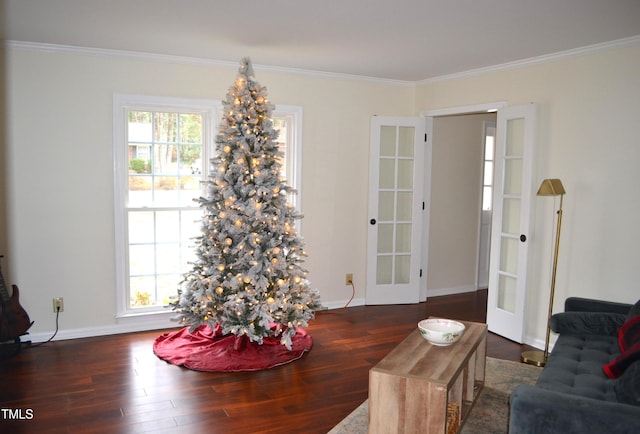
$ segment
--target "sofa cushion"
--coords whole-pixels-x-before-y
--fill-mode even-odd
[[[620,329],[618,333],[618,343],[621,353],[618,357],[603,366],[604,373],[610,378],[618,378],[625,370],[628,366],[637,360],[640,360],[640,315],[627,320]]]
[[[616,382],[614,387],[618,400],[624,403],[640,406],[640,361],[636,361],[630,365]]]
[[[595,312],[562,312],[553,315],[550,322],[550,326],[553,331],[560,334],[581,335],[599,335],[616,336],[620,327],[625,323],[626,315],[619,313]]]
[[[620,354],[616,336],[588,335],[577,336],[565,335],[560,335],[546,364],[540,375],[537,386],[549,390],[602,400],[616,402],[617,396],[614,387],[616,382],[606,377],[602,369],[603,365],[616,358]]]

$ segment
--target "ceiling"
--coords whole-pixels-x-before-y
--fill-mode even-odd
[[[187,0],[0,0],[0,8],[4,7],[6,40],[173,55],[236,63],[243,57],[249,56],[256,67],[288,68],[405,81],[419,81],[640,36],[640,0],[352,0],[330,1],[292,0],[251,0],[235,1]]]

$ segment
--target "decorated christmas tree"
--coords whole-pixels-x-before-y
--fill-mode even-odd
[[[311,289],[303,264],[305,255],[303,240],[296,230],[296,220],[302,217],[288,201],[292,190],[282,176],[283,154],[277,143],[278,132],[274,127],[271,118],[273,106],[268,102],[266,88],[256,82],[249,58],[243,59],[236,79],[223,102],[224,112],[216,140],[215,156],[211,160],[211,174],[207,182],[208,195],[198,200],[204,211],[201,234],[196,241],[196,258],[190,272],[186,273],[177,300],[170,305],[179,314],[177,319],[193,330],[204,323],[226,335],[233,334],[238,342],[250,341],[262,345],[265,337],[275,338],[289,349],[297,328],[305,328],[320,306],[318,293]]]

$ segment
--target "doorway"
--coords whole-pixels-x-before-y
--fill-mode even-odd
[[[433,138],[431,178],[431,206],[429,230],[429,249],[427,281],[428,296],[434,296],[475,291],[480,287],[488,288],[488,276],[491,210],[482,211],[491,200],[493,156],[485,152],[485,131],[495,136],[496,112],[483,112],[438,115],[433,117]],[[488,194],[488,201],[483,200],[483,194]],[[486,149],[494,150],[492,144]]]

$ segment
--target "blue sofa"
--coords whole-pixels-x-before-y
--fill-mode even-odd
[[[509,434],[590,433],[640,433],[640,357],[629,350],[621,351],[620,342],[621,329],[629,336],[632,325],[637,335],[640,328],[640,301],[635,305],[572,297],[565,300],[565,311],[552,316],[550,326],[559,336],[536,385],[518,385],[510,395]],[[616,379],[608,378],[603,369],[604,365],[618,367],[622,374]]]

